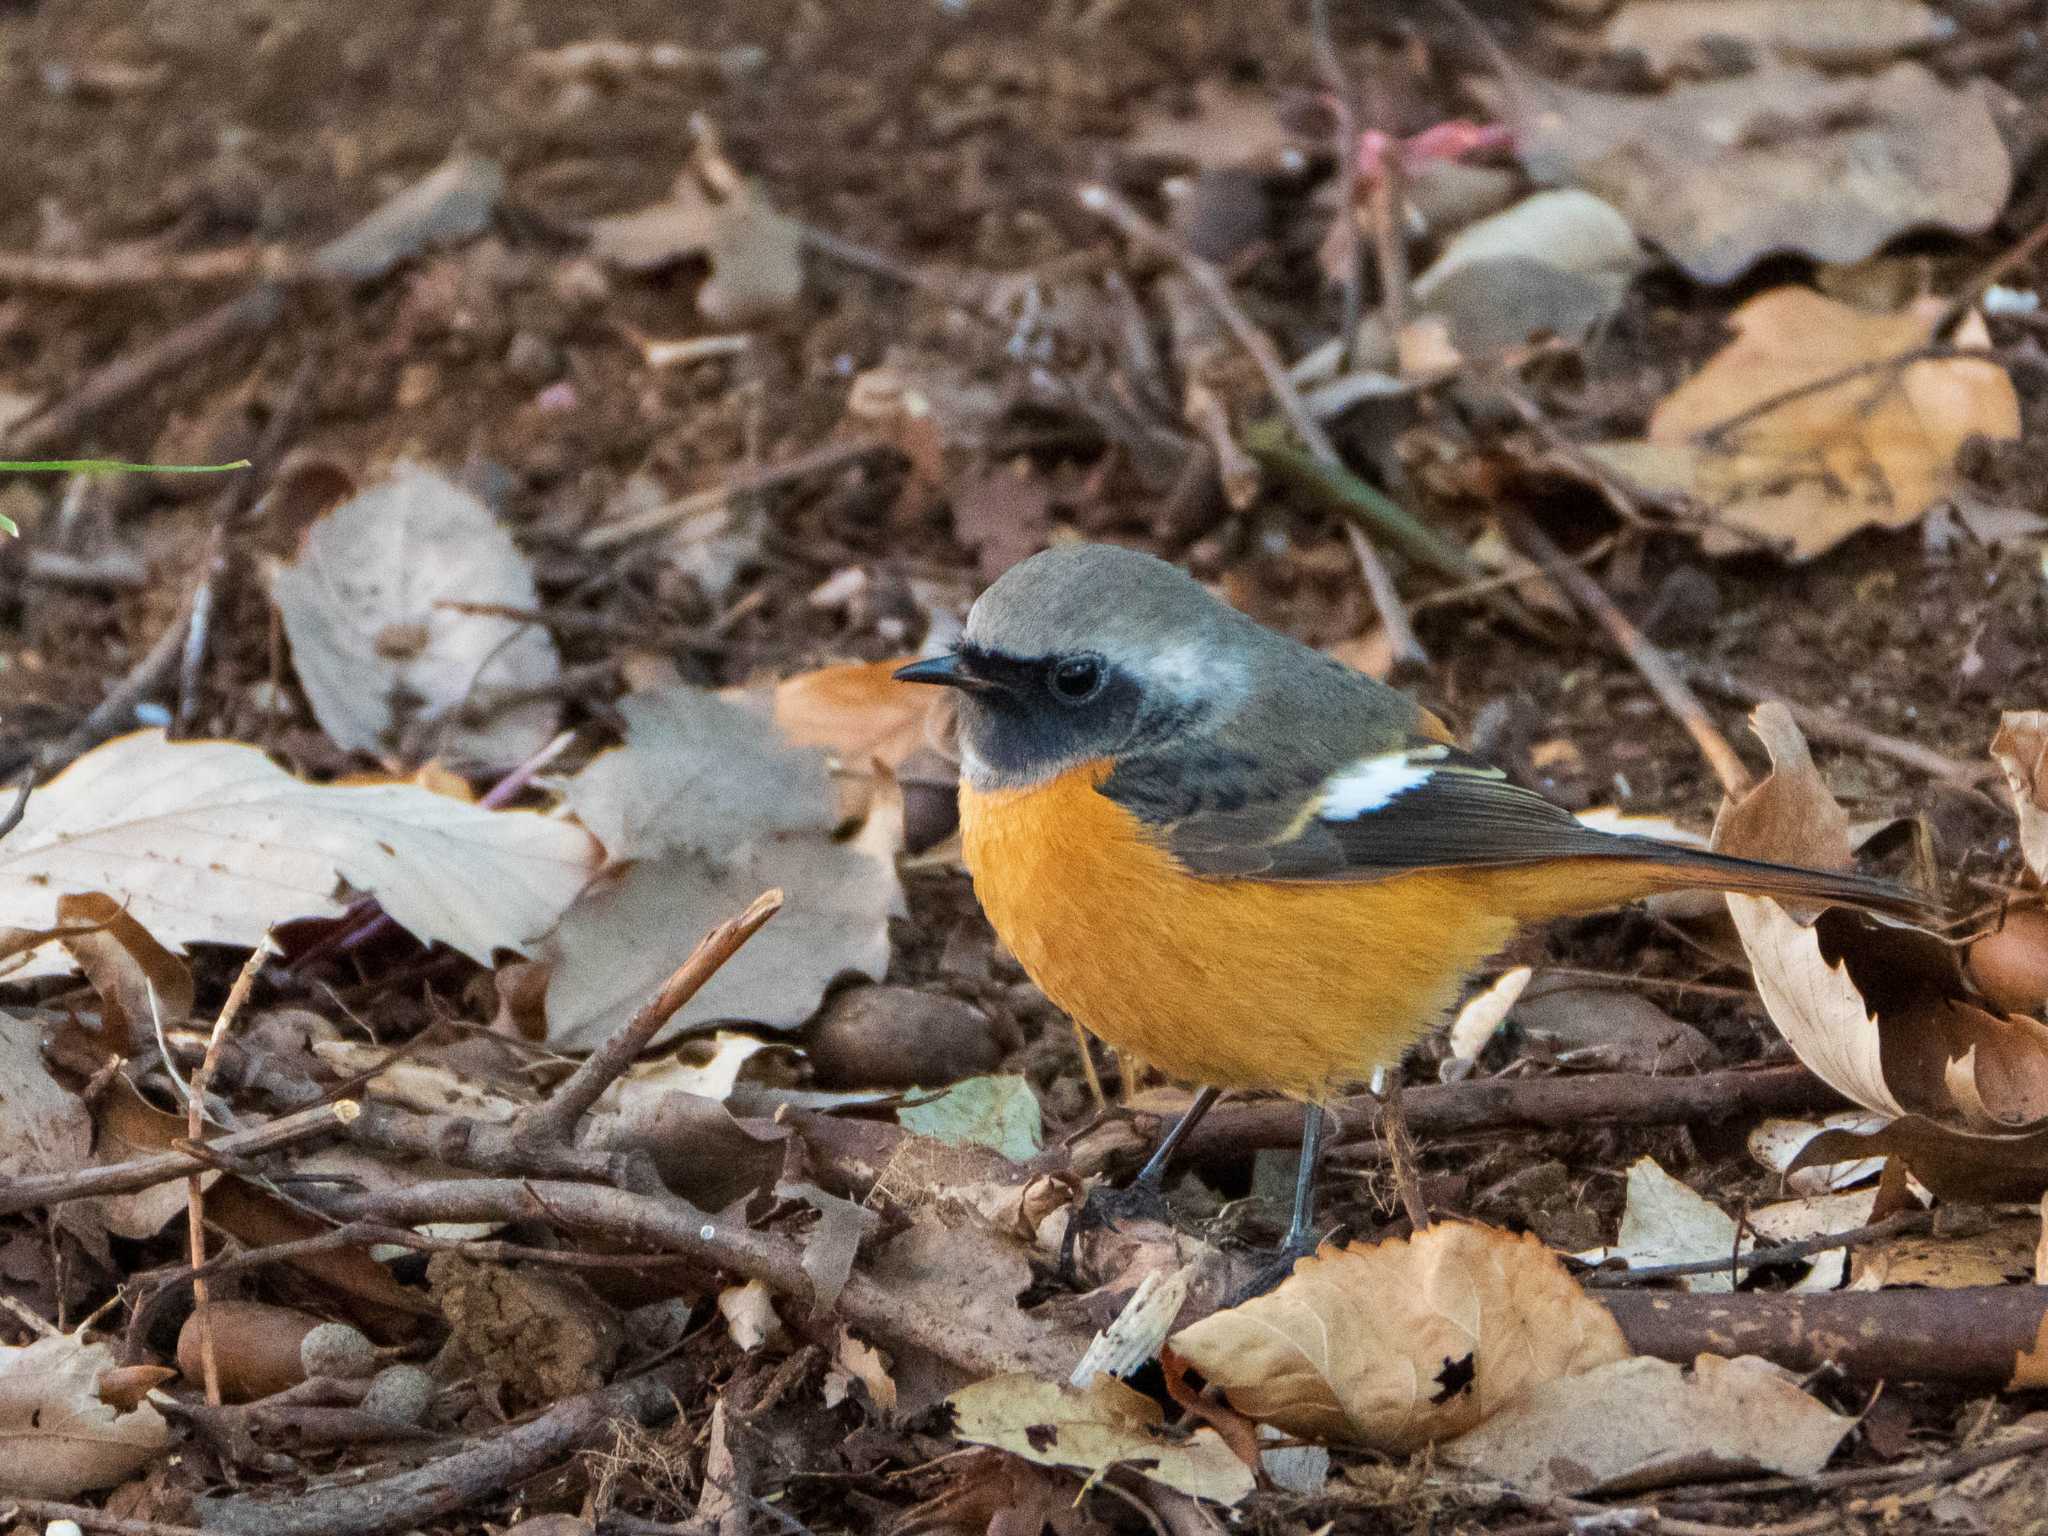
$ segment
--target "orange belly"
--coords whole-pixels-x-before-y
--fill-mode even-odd
[[[1290,884],[1192,879],[1141,835],[1136,818],[1095,789],[1107,767],[1092,764],[1031,790],[978,793],[963,786],[960,797],[964,852],[979,898],[995,929],[1047,996],[1098,1037],[1184,1080],[1226,1088],[1267,1088],[1316,1099],[1392,1063],[1442,1016],[1466,974],[1507,942],[1522,920],[1513,899],[1522,871],[1428,871],[1369,884]]]

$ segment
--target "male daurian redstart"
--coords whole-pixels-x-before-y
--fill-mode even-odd
[[[1908,889],[1873,877],[1748,861],[1648,838],[1601,833],[1457,746],[1443,723],[1399,692],[1238,613],[1170,563],[1119,547],[1059,546],[1011,568],[973,604],[958,652],[905,666],[896,677],[960,690],[960,813],[965,859],[991,924],[1046,995],[1099,1038],[1201,1088],[1138,1179],[1156,1193],[1172,1150],[1222,1090],[1275,1089],[1309,1104],[1287,1253],[1307,1252],[1323,1099],[1397,1061],[1448,1010],[1466,976],[1526,923],[1603,908],[1671,889],[1703,887],[1924,917],[1932,904]]]

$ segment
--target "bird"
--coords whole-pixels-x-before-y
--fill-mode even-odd
[[[1936,909],[1927,896],[1874,876],[1745,860],[1665,840],[1598,830],[1458,745],[1446,723],[1403,693],[1248,617],[1168,561],[1121,546],[1080,542],[1056,545],[1009,568],[973,602],[955,650],[901,667],[895,677],[957,692],[961,851],[986,918],[1042,993],[1094,1036],[1199,1090],[1127,1192],[1161,1209],[1168,1160],[1223,1091],[1270,1090],[1304,1103],[1304,1133],[1282,1263],[1314,1251],[1313,1206],[1326,1100],[1399,1061],[1450,1010],[1468,977],[1526,926],[1688,887],[1766,895],[1922,920]]]

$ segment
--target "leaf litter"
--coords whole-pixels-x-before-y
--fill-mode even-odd
[[[317,898],[260,893],[263,863],[184,868],[203,913],[152,854],[156,829],[111,846],[90,883],[29,901],[45,871],[26,858],[19,903],[41,979],[12,999],[30,1064],[95,1135],[11,1178],[113,1170],[178,1155],[184,1121],[157,1106],[188,1071],[229,960],[205,947],[262,943],[279,913],[345,928],[333,954],[297,924],[229,1045],[215,1133],[261,1131],[308,1093],[367,1102],[344,1143],[203,1180],[204,1225],[238,1255],[237,1286],[283,1303],[280,1336],[338,1312],[408,1360],[344,1378],[322,1371],[196,1422],[171,1460],[111,1496],[110,1509],[182,1524],[192,1484],[240,1489],[199,1509],[228,1523],[296,1518],[251,1496],[333,1471],[380,1489],[360,1427],[374,1375],[396,1416],[439,1437],[419,1454],[457,1472],[510,1411],[546,1431],[561,1393],[627,1391],[675,1366],[649,1394],[674,1431],[623,1428],[609,1470],[473,1497],[495,1525],[555,1498],[585,1524],[622,1514],[736,1525],[767,1508],[837,1529],[822,1488],[866,1500],[860,1518],[923,1497],[899,1530],[1101,1530],[1135,1499],[1163,1529],[1213,1529],[1195,1497],[1277,1529],[1359,1519],[1361,1497],[1412,1523],[1525,1521],[1498,1484],[1607,1502],[1538,1512],[1626,1524],[1654,1517],[1646,1490],[1679,1479],[1772,1469],[1803,1479],[1832,1455],[1883,1474],[1883,1414],[1839,1451],[1844,1410],[1862,1399],[1821,1375],[1808,1393],[1757,1361],[1673,1350],[1523,1373],[1516,1310],[1553,1306],[1583,1343],[1626,1313],[1532,1240],[1449,1222],[1388,1242],[1327,1247],[1277,1294],[1219,1307],[1261,1228],[1257,1201],[1237,1201],[1250,1147],[1193,1143],[1180,1227],[1090,1235],[1065,1274],[1059,1235],[1096,1164],[1072,1157],[1093,1108],[1065,1028],[970,915],[944,830],[896,876],[909,797],[951,798],[942,708],[891,682],[895,661],[948,648],[975,580],[1078,530],[1179,556],[1262,618],[1391,671],[1386,629],[1373,625],[1352,549],[1279,480],[1235,471],[1267,401],[1184,275],[1076,246],[1055,176],[1043,216],[1014,170],[1109,151],[1133,191],[1157,192],[1281,350],[1342,353],[1330,291],[1275,274],[1317,270],[1338,220],[1363,230],[1367,312],[1401,307],[1375,297],[1381,257],[1363,189],[1333,184],[1330,136],[1239,39],[1213,63],[1161,64],[1206,33],[1206,7],[1132,49],[1111,8],[1042,24],[1024,48],[993,12],[904,54],[900,111],[861,116],[878,83],[838,60],[874,57],[793,34],[765,97],[720,64],[743,126],[732,158],[698,125],[671,196],[620,222],[583,211],[632,205],[652,191],[630,168],[668,150],[697,102],[623,41],[580,47],[619,61],[553,78],[488,134],[504,176],[459,154],[413,184],[418,149],[380,156],[383,114],[323,146],[339,179],[405,187],[344,303],[375,314],[400,263],[388,362],[407,409],[378,452],[470,459],[477,482],[516,486],[521,521],[453,514],[476,538],[412,566],[380,550],[394,581],[308,619],[304,594],[277,593],[293,670],[262,679],[263,639],[218,633],[199,680],[201,730],[260,739],[304,790],[438,791],[494,856],[363,847],[365,801],[296,801],[283,819],[258,819],[280,851],[322,853]],[[1550,190],[1502,163],[1446,196],[1434,170],[1411,164],[1407,258],[1425,275],[1398,340],[1433,371],[1360,387],[1357,366],[1318,403],[1344,458],[1397,485],[1393,456],[1485,484],[1493,371],[1574,434],[1610,437],[1642,418],[1672,337],[1700,340],[1730,302],[1687,281],[1770,252],[1982,223],[1961,208],[2010,162],[1971,160],[1937,186],[1933,160],[1995,101],[1940,17],[1910,4],[1623,7],[1604,34],[1666,83],[1657,97],[1558,96],[1568,173]],[[1428,1201],[1440,1214],[1477,1204],[1551,1236],[1641,1238],[1656,1189],[1684,1217],[1638,1257],[1718,1260],[1937,1197],[1900,1172],[1904,1161],[1951,1191],[2023,1206],[1941,1199],[1932,1230],[1778,1266],[1705,1299],[1739,1323],[1796,1292],[1966,1282],[1963,1304],[2023,1294],[2039,1258],[2039,859],[2026,832],[2035,800],[2025,739],[2004,743],[2022,816],[1902,790],[1852,748],[1839,763],[1850,789],[1889,808],[1917,803],[1982,900],[1961,966],[1927,940],[1784,911],[1782,954],[1752,963],[1771,1013],[1832,1012],[1799,1052],[1892,1104],[1823,1120],[1816,1094],[1762,1140],[1757,1172],[1717,1158],[1734,1140],[1581,1122],[1423,1141]],[[1954,747],[1960,706],[1929,697],[1941,624],[1978,632],[1959,677],[1979,699],[2029,703],[1999,626],[2027,612],[1987,545],[2032,537],[1976,505],[2016,503],[2030,484],[2018,405],[2034,386],[2008,344],[1995,359],[1894,360],[1934,337],[1918,295],[1958,293],[1960,243],[1935,235],[1855,278],[1861,310],[1780,326],[1773,356],[1715,360],[1691,425],[1671,443],[1698,453],[1661,483],[1726,515],[1704,535],[1744,550],[1759,538],[1807,562],[1813,628],[1787,623],[1783,571],[1717,566],[1709,617],[1672,622],[1668,565],[1687,560],[1663,526],[1587,524],[1615,552],[1593,568],[1660,643],[1808,690],[1859,724]],[[1680,945],[1621,918],[1551,936],[1599,979],[1545,974],[1559,956],[1529,946],[1466,1009],[1425,1111],[1612,1083],[1681,1090],[1694,1072],[1727,1072],[1736,1097],[1761,1046],[1731,949],[1700,912],[1650,908]],[[1459,645],[1419,686],[1521,777],[1581,796],[1680,803],[1688,771],[1635,713],[1623,679],[1563,643],[1437,613]],[[181,1179],[33,1214],[0,1232],[0,1283],[53,1316],[183,1260]],[[645,1002],[704,930],[777,884],[789,907],[662,1030],[660,1051],[613,1080],[569,1136],[534,1138],[532,1114]],[[1435,46],[1423,33],[1385,51],[1339,28],[1358,103],[1392,110],[1408,146],[1473,127],[1434,97]],[[1166,1337],[1251,1333],[1272,1349],[1271,1376],[1224,1384],[1169,1352],[1165,1392],[1140,1370],[1123,1394],[1055,1386],[1107,1326],[1107,1349],[1135,1369]],[[699,520],[645,565],[597,560],[575,530],[672,476],[706,486]],[[530,758],[566,722],[567,776],[502,782],[543,812],[501,813],[435,764],[418,784],[314,784],[370,755],[409,768],[428,756],[494,774]],[[899,449],[734,495],[814,425],[880,436]],[[1380,1149],[1347,1130],[1323,1203],[1357,1230],[1383,1227]],[[291,1265],[262,1251],[434,1192],[380,1235],[462,1246],[400,1260],[403,1243],[299,1254]],[[1775,830],[1746,824],[1778,857],[1846,858],[1846,820],[1796,800]],[[1924,1383],[1886,1392],[1892,1436],[1959,1437],[1959,1393]],[[509,849],[560,837],[574,849],[549,901],[508,902]],[[457,953],[424,954],[334,920],[366,892]],[[130,1287],[130,1341],[165,1346],[182,1316],[177,1282]],[[949,1392],[1018,1453],[950,1450],[934,1407]],[[48,330],[37,305],[8,318],[47,346],[33,398],[62,400],[61,360],[85,345]],[[1254,1423],[1224,1393],[1319,1415],[1330,1448]],[[1521,556],[1472,517],[1447,533],[1534,592]],[[1873,370],[1714,432],[1771,394],[1813,382],[1821,358]],[[681,609],[675,645],[610,641],[649,601]],[[156,741],[145,790],[185,776],[219,745]],[[386,391],[340,350],[318,415]],[[602,1346],[560,1351],[501,1327],[514,1305]],[[1849,532],[1908,525],[1924,496],[1956,526],[1924,546]],[[1653,120],[1610,164],[1586,145],[1621,118]],[[1435,1444],[1407,1466],[1383,1466],[1348,1442]],[[376,538],[320,551],[337,591]],[[77,320],[110,355],[120,306],[94,305]],[[1310,1319],[1369,1342],[1312,1357]],[[1668,153],[1697,147],[1725,106],[1734,127],[1697,165]],[[1104,1063],[1112,1107],[1133,1097],[1135,1064]],[[1578,487],[1544,498],[1552,525],[1582,519]],[[262,364],[235,409],[278,408]],[[1050,104],[1071,137],[1041,148],[1034,113]],[[1954,339],[2025,335],[2011,310]],[[136,782],[115,777],[101,818],[117,827]],[[1195,469],[1177,486],[1158,467],[1163,438]],[[81,611],[34,591],[54,636]],[[1155,185],[1162,166],[1193,167],[1193,196]],[[631,680],[569,688],[591,658]],[[44,655],[25,655],[9,677],[32,697]],[[1883,416],[1889,396],[1858,392],[1888,379],[1916,416]],[[477,1222],[433,1219],[515,1189]],[[102,1377],[107,1402],[140,1401],[133,1379]],[[656,357],[645,337],[711,324]],[[2037,1379],[2041,1351],[2015,1351],[2017,1384]],[[0,849],[36,854],[34,815]],[[1867,156],[1879,174],[1853,186],[1840,167]],[[1272,1117],[1279,1106],[1227,1105],[1219,1114]]]

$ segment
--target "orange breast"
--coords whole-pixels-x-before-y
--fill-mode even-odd
[[[1097,1036],[1181,1079],[1228,1088],[1268,1088],[1314,1099],[1392,1062],[1442,1015],[1466,973],[1506,943],[1522,919],[1522,872],[1430,871],[1369,884],[1286,884],[1192,879],[1142,836],[1136,818],[1096,790],[1108,767],[1096,763],[1029,790],[979,793],[963,786],[960,798],[965,857],[990,922],[1048,997]]]

